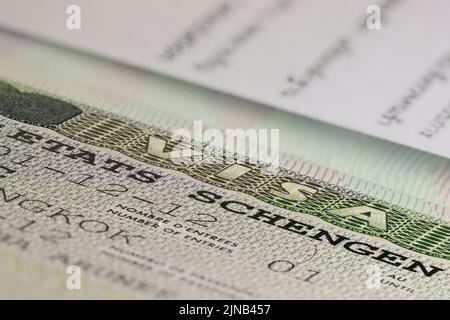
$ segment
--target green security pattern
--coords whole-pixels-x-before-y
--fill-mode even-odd
[[[312,215],[338,226],[364,234],[381,238],[407,249],[432,256],[450,260],[450,226],[447,222],[431,218],[410,210],[398,207],[376,199],[286,170],[280,170],[272,175],[264,171],[264,164],[251,164],[247,161],[232,157],[233,162],[243,164],[252,170],[233,180],[223,179],[215,175],[231,165],[229,161],[224,162],[224,156],[210,153],[199,161],[192,162],[176,163],[169,159],[163,159],[147,152],[149,138],[153,136],[166,141],[166,151],[171,151],[175,146],[180,147],[179,141],[172,140],[170,133],[151,126],[147,126],[100,111],[90,107],[76,107],[70,103],[61,101],[60,106],[68,110],[73,113],[75,108],[81,111],[56,124],[33,123],[53,130],[72,139],[95,146],[111,149],[137,160],[156,166],[178,171],[191,177],[218,187],[244,193],[272,205],[298,213]],[[23,92],[0,80],[0,114],[16,120],[31,123],[22,119],[27,109],[18,107],[16,114],[6,104],[14,98],[16,104],[20,95],[24,102],[31,96],[37,104],[43,100],[41,108],[46,109],[48,100],[54,105],[55,99],[40,94]],[[342,217],[329,211],[359,206],[365,206],[386,212],[387,230],[381,230],[370,226],[362,219],[352,216]],[[285,191],[279,186],[284,182],[291,182],[301,184],[317,190],[314,194],[306,194],[307,199],[303,201],[295,201],[273,195],[270,190]],[[184,147],[203,152],[203,146],[187,144]],[[8,110],[7,114],[2,110]]]

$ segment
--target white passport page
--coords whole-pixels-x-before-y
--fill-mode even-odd
[[[25,0],[1,0],[0,5],[0,26],[68,45],[153,71],[183,79],[218,90],[367,134],[450,158],[450,0],[368,0],[229,0],[166,0],[162,1],[54,0],[29,1]],[[80,29],[70,27],[70,19],[73,12],[66,8],[75,3],[80,9]],[[377,11],[375,5],[380,9],[380,27],[373,29]],[[372,29],[367,28],[367,20]]]

